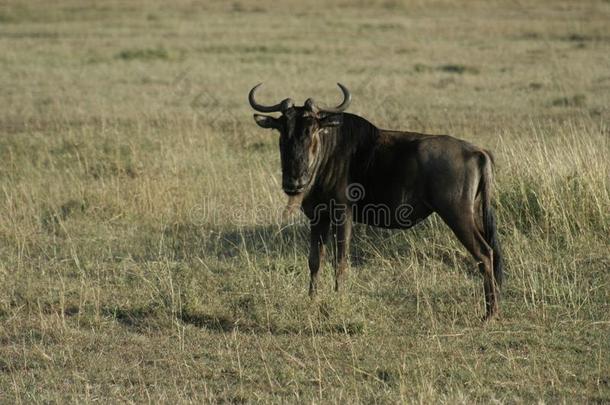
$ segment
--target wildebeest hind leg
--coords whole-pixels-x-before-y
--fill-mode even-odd
[[[490,319],[497,313],[498,307],[498,299],[497,288],[494,283],[493,266],[493,250],[487,243],[475,222],[472,208],[469,207],[459,210],[459,214],[449,213],[438,213],[452,230],[456,236],[477,262],[484,279],[485,305],[486,310],[484,319]]]

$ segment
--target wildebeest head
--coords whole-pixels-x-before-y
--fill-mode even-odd
[[[291,196],[301,194],[311,182],[320,156],[321,144],[319,133],[325,128],[341,126],[342,120],[342,113],[349,105],[351,101],[351,96],[348,90],[342,85],[337,83],[343,93],[344,98],[341,104],[333,108],[318,107],[312,98],[307,99],[303,106],[294,106],[293,99],[287,98],[274,106],[266,106],[256,103],[254,95],[261,83],[251,89],[249,96],[250,105],[257,111],[266,113],[275,112],[281,112],[281,116],[277,118],[266,115],[254,114],[254,119],[260,127],[276,129],[280,132],[280,149],[282,172],[282,186],[285,193]]]

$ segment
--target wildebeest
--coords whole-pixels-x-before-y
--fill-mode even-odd
[[[348,88],[338,84],[343,94],[343,101],[335,108],[320,107],[310,98],[301,106],[295,106],[293,100],[288,98],[272,106],[261,105],[254,98],[260,84],[251,89],[248,100],[254,110],[265,113],[280,112],[279,118],[254,113],[254,119],[259,126],[279,130],[283,189],[285,193],[299,200],[303,211],[310,221],[311,229],[309,263],[311,275],[309,292],[312,297],[316,293],[319,271],[332,225],[336,248],[333,262],[335,269],[335,290],[340,290],[347,274],[352,221],[387,228],[409,228],[435,212],[440,216],[475,259],[484,278],[485,306],[485,320],[493,317],[498,312],[499,290],[503,275],[501,251],[496,231],[495,218],[491,202],[493,160],[490,152],[465,141],[446,135],[433,135],[411,132],[379,129],[362,117],[344,112],[352,101]]]

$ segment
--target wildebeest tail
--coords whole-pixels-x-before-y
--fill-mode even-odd
[[[482,165],[481,194],[484,236],[488,244],[493,250],[493,268],[495,281],[498,287],[502,286],[503,276],[503,265],[502,254],[497,232],[495,215],[493,207],[491,205],[493,178],[493,159],[490,153],[486,151],[483,154]]]

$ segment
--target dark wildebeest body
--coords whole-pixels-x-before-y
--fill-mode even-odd
[[[316,294],[318,274],[332,224],[336,233],[336,251],[334,257],[336,276],[335,290],[341,289],[347,270],[352,221],[387,228],[406,229],[421,221],[434,212],[438,213],[477,261],[484,278],[486,319],[497,313],[499,295],[498,288],[502,278],[502,265],[490,200],[492,176],[492,161],[489,152],[464,141],[452,137],[407,132],[380,130],[362,117],[342,112],[350,101],[349,91],[340,85],[345,97],[343,105],[334,109],[319,109],[310,98],[303,107],[294,107],[290,98],[273,107],[260,106],[254,100],[255,86],[250,95],[250,102],[255,109],[266,112],[276,108],[283,112],[280,118],[254,115],[260,127],[279,129],[284,192],[302,199],[302,209],[311,222],[311,241],[309,263],[311,273],[310,294]]]

